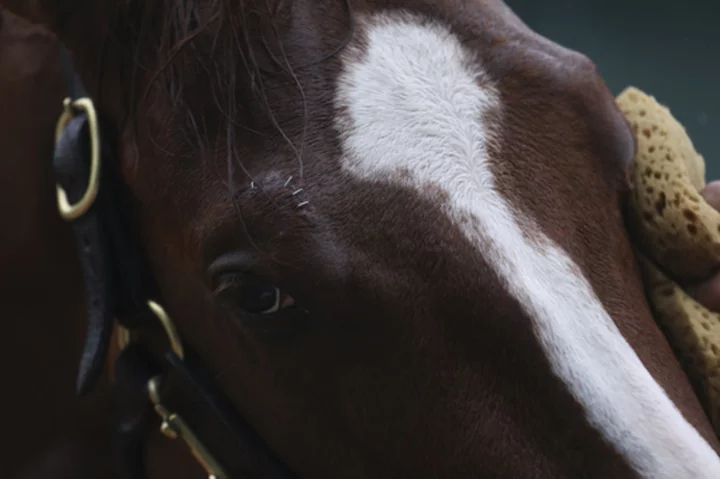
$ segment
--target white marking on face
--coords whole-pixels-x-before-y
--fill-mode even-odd
[[[357,178],[381,182],[395,182],[422,192],[428,184],[447,193],[446,212],[491,265],[533,322],[536,334],[555,373],[583,407],[590,422],[627,460],[641,476],[666,479],[720,477],[720,459],[653,379],[615,325],[581,271],[567,254],[540,231],[533,231],[533,243],[528,241],[506,200],[496,191],[496,182],[489,165],[487,146],[495,126],[488,123],[487,112],[501,110],[499,97],[472,54],[444,27],[419,23],[411,17],[379,15],[366,20],[363,45],[352,45],[344,57],[344,71],[339,80],[336,103],[339,113],[336,125],[343,143],[342,167]],[[534,224],[528,218],[522,224]]]

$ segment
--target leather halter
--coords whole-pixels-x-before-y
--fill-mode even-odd
[[[84,281],[87,306],[87,334],[77,380],[77,390],[80,395],[88,394],[102,374],[115,324],[120,327],[124,341],[115,362],[115,380],[112,386],[115,411],[115,472],[120,479],[146,478],[143,452],[143,441],[152,422],[154,409],[161,419],[160,429],[167,437],[183,439],[211,478],[245,477],[250,469],[252,476],[283,479],[295,477],[251,428],[212,380],[193,351],[183,343],[171,320],[157,300],[159,294],[141,244],[135,235],[131,218],[132,198],[118,170],[118,164],[102,134],[101,121],[74,68],[67,50],[62,47],[62,60],[70,93],[64,104],[64,111],[58,122],[53,165],[57,180],[58,204],[61,216],[72,224]],[[132,338],[157,326],[159,321],[169,338],[170,346],[162,361],[156,361],[145,346]],[[168,389],[180,392],[178,404],[187,405],[181,416],[167,405],[173,401]],[[224,457],[214,455],[206,445],[211,443],[224,452]]]

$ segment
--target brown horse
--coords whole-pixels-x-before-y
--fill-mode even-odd
[[[77,69],[104,119],[122,176],[133,197],[131,214],[160,291],[159,298],[194,351],[232,402],[280,459],[299,477],[719,477],[719,446],[685,376],[650,316],[622,214],[634,144],[629,130],[591,61],[531,33],[499,0],[245,2],[78,0],[2,1],[27,19],[45,24],[72,51]],[[37,269],[59,257],[57,309],[76,315],[79,280],[67,229],[45,209],[31,213],[37,239]],[[173,446],[157,434],[146,442],[149,477],[199,477],[189,456],[159,449]],[[30,55],[53,77],[31,89],[52,99],[60,95],[61,80],[55,43],[49,42]],[[54,345],[52,358],[77,360],[75,321],[52,323],[67,340]],[[51,142],[50,107],[43,103],[29,124]],[[254,468],[239,454],[222,456],[233,478]],[[32,189],[53,195],[48,169],[35,162],[27,168],[45,171],[43,183]],[[29,156],[41,162],[51,145],[39,142]],[[18,309],[47,324],[59,317]],[[59,244],[45,232],[63,232]],[[31,84],[15,98],[27,100]]]

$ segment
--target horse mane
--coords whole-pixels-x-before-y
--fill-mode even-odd
[[[205,158],[217,151],[222,151],[228,156],[228,176],[237,167],[244,168],[237,159],[238,131],[256,135],[269,126],[276,129],[295,152],[302,169],[302,141],[297,145],[277,118],[266,88],[267,78],[281,79],[298,89],[304,99],[303,87],[294,70],[310,65],[292,65],[285,50],[283,36],[289,26],[293,0],[159,0],[155,1],[119,0],[109,22],[109,37],[127,53],[130,66],[124,74],[132,75],[124,83],[132,86],[124,95],[130,108],[128,115],[132,124],[136,106],[161,101],[154,110],[167,116],[159,120],[164,124],[163,132],[172,132],[172,138],[161,143],[173,145],[172,154]],[[337,48],[328,52],[312,64],[326,60],[340,51],[352,36],[352,27],[347,37]],[[349,0],[338,0],[344,4],[353,21]],[[303,123],[307,123],[307,107]]]
[[[242,124],[236,93],[240,88],[251,90],[253,96],[244,98],[262,98],[264,77],[249,39],[250,27],[249,23],[250,11],[255,11],[255,1],[234,2],[223,0],[201,3],[191,0],[164,0],[147,2],[133,0],[119,3],[109,24],[109,38],[122,51],[129,67],[121,73],[129,76],[120,82],[126,87],[125,102],[130,108],[128,114],[130,122],[135,123],[136,108],[142,104],[157,103],[152,111],[167,116],[160,121],[176,133],[174,140],[184,140],[173,150],[186,152],[207,149],[209,138],[220,136],[213,119],[223,118],[227,132],[230,125]],[[212,98],[212,115],[208,104],[197,104],[200,98],[203,103]],[[194,140],[193,148],[188,149],[187,140]]]

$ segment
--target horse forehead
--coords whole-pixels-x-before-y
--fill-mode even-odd
[[[513,192],[516,183],[505,181],[502,174],[515,174],[500,161],[518,162],[518,158],[502,159],[502,131],[508,124],[501,89],[483,59],[483,53],[465,46],[458,35],[448,25],[406,12],[378,12],[358,18],[359,34],[341,55],[342,63],[336,86],[334,125],[341,143],[340,166],[344,173],[365,183],[368,190],[381,185],[401,186],[407,192],[385,210],[377,209],[378,217],[393,217],[392,226],[381,220],[368,227],[390,229],[401,236],[403,229],[415,229],[414,223],[419,222],[427,227],[428,239],[435,234],[455,238],[461,249],[472,243],[474,254],[488,254],[494,243],[520,247],[525,255],[544,256],[543,248],[524,247],[524,238],[542,234],[541,225]],[[453,224],[463,234],[450,236],[448,231],[435,231],[434,225]],[[419,204],[438,206],[432,210],[425,208],[426,215],[436,215],[435,222],[416,215]],[[521,129],[532,129],[534,125],[521,121],[515,126]],[[507,235],[507,231],[517,231],[519,236]],[[526,231],[518,231],[519,223],[526,227]],[[506,224],[507,228],[495,228],[499,224]]]
[[[470,201],[471,192],[479,194],[486,200],[497,193],[512,197],[512,185],[503,183],[494,173],[503,129],[514,123],[513,128],[532,130],[538,118],[513,116],[506,118],[503,97],[497,83],[497,76],[483,59],[494,47],[468,49],[449,26],[430,18],[409,13],[380,11],[358,17],[358,35],[344,50],[336,87],[334,125],[342,146],[340,162],[343,170],[356,177],[383,182],[392,181],[410,186],[435,200],[438,192],[451,189],[465,194],[442,197],[457,202]],[[539,48],[535,53],[524,52],[524,58],[507,57],[507,61],[519,63],[524,71],[546,68],[550,73],[560,60],[547,51],[547,43],[529,41]],[[544,77],[540,88],[552,89],[552,79]],[[525,159],[516,157],[503,160],[522,163]],[[501,35],[508,34],[503,23],[500,28]],[[560,130],[565,125],[555,125]]]
[[[633,136],[594,65],[586,56],[555,44],[528,29],[501,2],[479,2],[481,14],[492,14],[484,20],[482,33],[476,32],[477,21],[464,24],[449,12],[447,19],[402,11],[379,10],[358,16],[357,34],[343,52],[335,98],[335,128],[343,147],[342,164],[345,170],[376,178],[409,174],[416,183],[447,185],[462,189],[473,183],[495,186],[483,190],[500,193],[518,213],[537,216],[544,229],[556,229],[572,219],[541,211],[538,202],[560,209],[580,210],[578,200],[552,200],[554,186],[563,176],[575,175],[574,192],[583,189],[583,183],[591,183],[598,194],[579,197],[588,208],[592,201],[603,202],[619,190],[634,153]],[[529,193],[525,179],[533,175],[534,193]],[[363,152],[372,161],[360,161],[354,150]],[[427,188],[427,195],[437,194],[437,189]],[[486,160],[480,166],[474,159],[478,156]]]
[[[701,476],[704,471],[720,471],[720,462],[712,449],[688,423],[642,363],[615,324],[582,271],[565,250],[542,231],[532,217],[523,214],[504,193],[493,164],[492,145],[498,135],[504,113],[500,93],[477,60],[446,27],[395,17],[382,17],[366,29],[363,51],[346,52],[344,70],[338,79],[336,124],[342,143],[341,168],[352,177],[371,183],[401,185],[419,195],[436,195],[455,230],[459,231],[476,255],[485,258],[505,291],[519,303],[552,369],[583,408],[589,422],[640,473],[655,477]],[[472,260],[462,267],[483,276]],[[471,283],[480,290],[486,279],[477,279]],[[409,209],[407,223],[418,217]]]

